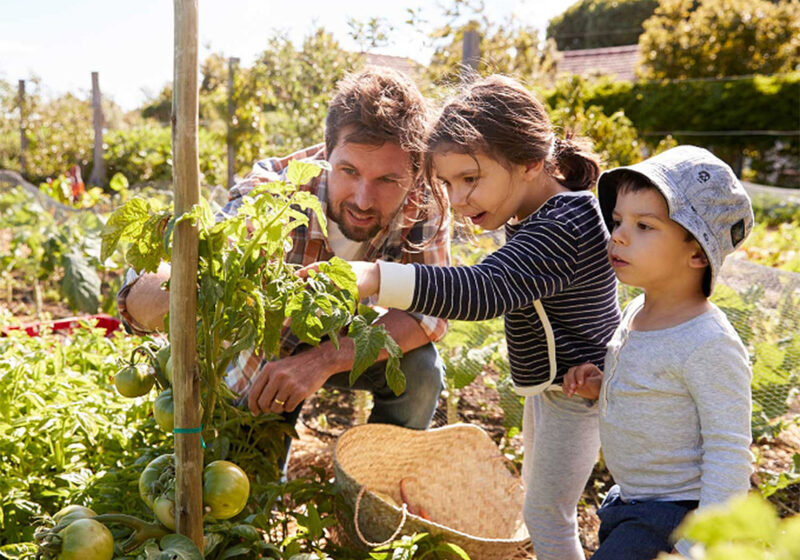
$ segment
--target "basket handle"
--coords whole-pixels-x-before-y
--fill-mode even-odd
[[[378,543],[371,542],[365,538],[360,529],[358,519],[359,517],[360,503],[366,490],[366,486],[362,486],[356,498],[354,516],[354,525],[357,535],[364,544],[370,547],[374,548],[390,544],[398,536],[405,524],[407,517],[407,504],[403,503],[402,508],[402,517],[399,525],[392,535],[389,538],[382,542]]]

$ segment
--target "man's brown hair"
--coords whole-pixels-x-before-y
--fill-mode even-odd
[[[408,78],[398,72],[385,68],[371,67],[356,74],[348,75],[338,83],[336,92],[330,103],[325,125],[325,140],[328,156],[340,141],[379,146],[387,142],[395,143],[410,155],[415,174],[418,170],[421,154],[424,148],[424,137],[429,117],[428,105],[416,85]],[[340,138],[341,130],[351,126],[351,132],[344,138]]]

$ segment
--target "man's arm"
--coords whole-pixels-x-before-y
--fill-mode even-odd
[[[354,358],[354,344],[350,338],[342,338],[339,342],[340,347],[337,351],[332,342],[326,341],[318,346],[286,358],[267,363],[257,375],[249,393],[248,402],[252,414],[271,411],[277,413],[294,410],[300,403],[320,389],[329,378],[335,374],[352,369]],[[428,335],[420,325],[419,321],[407,313],[397,310],[390,310],[376,322],[383,324],[404,353],[422,346],[431,341]],[[387,359],[387,354],[382,350],[378,357],[378,361]]]

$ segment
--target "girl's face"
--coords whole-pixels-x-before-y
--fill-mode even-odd
[[[452,208],[457,212],[468,218],[475,224],[486,230],[496,229],[502,226],[513,216],[526,217],[526,167],[522,165],[512,164],[507,168],[495,159],[481,152],[473,155],[450,151],[433,154],[435,174],[447,190]]]

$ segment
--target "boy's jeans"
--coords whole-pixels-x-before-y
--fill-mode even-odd
[[[669,537],[686,515],[698,505],[698,501],[633,501],[626,503],[621,500],[619,487],[615,485],[609,492],[598,511],[601,522],[599,533],[600,546],[593,556],[593,560],[653,560],[661,551],[668,552],[673,549],[673,540]]]

